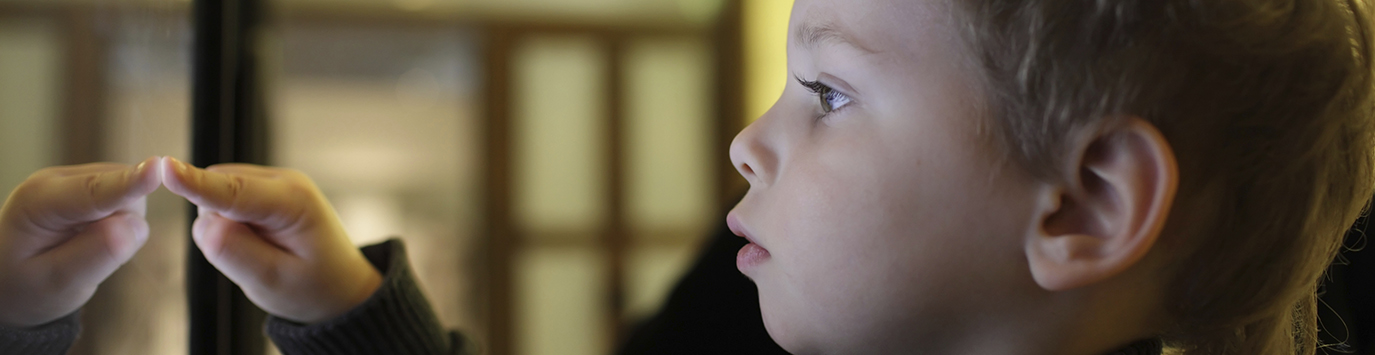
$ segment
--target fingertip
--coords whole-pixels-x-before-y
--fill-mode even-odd
[[[159,163],[159,171],[163,185],[175,194],[185,197],[190,193],[189,189],[184,179],[185,169],[182,162],[171,156],[163,156]]]
[[[151,157],[139,163],[135,168],[135,175],[137,180],[134,191],[139,195],[146,195],[156,190],[161,184],[161,176],[158,165],[159,159],[156,157]]]
[[[167,159],[167,156],[158,156],[153,158],[154,172],[158,177],[159,182],[161,183],[167,180],[165,167]]]
[[[169,162],[170,157],[166,156],[160,156],[156,162],[158,170],[157,170],[159,175],[164,181],[168,179],[167,174],[168,170],[166,167]]]
[[[151,158],[149,159],[145,159],[135,166],[135,170],[139,173],[142,173],[146,171],[150,165]]]

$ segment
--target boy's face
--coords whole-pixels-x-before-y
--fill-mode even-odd
[[[764,320],[772,338],[793,353],[882,353],[921,344],[923,348],[957,340],[950,337],[1016,303],[1008,300],[1017,287],[1036,287],[1028,275],[1022,238],[1033,219],[1031,180],[999,158],[993,140],[980,132],[983,97],[952,23],[950,10],[936,1],[892,0],[797,0],[791,16],[788,52],[789,70],[806,84],[791,79],[781,98],[769,111],[737,136],[730,149],[732,161],[751,184],[749,193],[727,218],[733,229],[753,242],[739,253],[738,267],[758,285]]]

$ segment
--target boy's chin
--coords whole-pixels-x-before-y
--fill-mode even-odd
[[[789,327],[772,320],[769,312],[763,312],[763,322],[767,332],[772,340],[782,348],[791,354],[797,355],[807,353],[799,343],[796,335],[789,331]]]
[[[767,292],[761,288],[759,293],[762,319],[767,332],[771,339],[790,354],[799,355],[816,353],[811,346],[805,344],[806,337],[798,331],[797,323],[802,314],[795,311],[789,312],[778,304],[777,299],[766,296]]]

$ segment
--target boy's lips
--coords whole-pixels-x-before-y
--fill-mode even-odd
[[[748,270],[771,258],[770,252],[755,241],[747,229],[734,212],[728,214],[727,219],[728,226],[735,235],[743,237],[750,242],[742,247],[737,254],[737,268],[748,275]]]

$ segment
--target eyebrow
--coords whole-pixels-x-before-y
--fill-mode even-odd
[[[874,51],[862,45],[846,32],[829,23],[815,23],[803,22],[798,28],[794,35],[793,41],[804,48],[815,49],[825,44],[840,44],[847,45],[865,52],[874,53]]]

